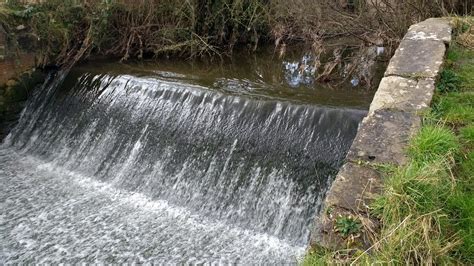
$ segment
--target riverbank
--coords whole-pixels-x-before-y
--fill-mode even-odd
[[[87,58],[91,54],[96,54],[119,57],[123,60],[165,56],[193,57],[208,56],[217,57],[232,53],[234,48],[245,47],[254,51],[263,43],[273,43],[277,52],[284,55],[286,45],[295,42],[305,42],[313,45],[316,55],[324,50],[324,40],[344,36],[352,36],[359,40],[361,45],[377,45],[387,47],[396,47],[408,27],[412,24],[430,17],[435,17],[451,12],[468,12],[471,7],[468,1],[444,0],[442,5],[415,0],[408,3],[387,0],[375,1],[313,1],[309,0],[279,1],[250,0],[244,1],[188,1],[184,4],[173,0],[150,0],[138,2],[120,1],[89,1],[85,2],[71,1],[52,1],[31,5],[16,4],[14,0],[1,6],[0,11],[3,26],[7,31],[20,22],[23,27],[32,29],[32,33],[37,36],[42,53],[41,64],[51,63],[61,65]]]
[[[302,264],[311,265],[342,263],[352,263],[371,264],[376,263],[415,264],[472,264],[474,260],[474,196],[473,192],[474,150],[474,59],[473,41],[474,39],[473,18],[459,20],[456,24],[458,36],[449,49],[446,62],[437,84],[437,91],[430,111],[424,114],[422,127],[418,134],[411,139],[408,151],[408,162],[403,166],[379,165],[377,170],[383,173],[383,192],[370,207],[371,217],[380,224],[367,224],[361,221],[368,221],[357,217],[339,217],[335,230],[345,234],[346,239],[356,238],[364,230],[370,230],[373,236],[372,245],[366,249],[355,248],[349,244],[345,249],[336,251],[320,250],[311,250]]]

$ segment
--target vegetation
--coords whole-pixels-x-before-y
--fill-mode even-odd
[[[304,260],[303,265],[316,265],[346,263],[369,264],[405,264],[409,265],[432,264],[463,264],[470,265],[474,264],[474,84],[474,47],[470,45],[474,37],[473,20],[469,20],[471,24],[461,23],[462,28],[458,29],[459,36],[456,44],[450,47],[447,59],[446,69],[440,77],[437,94],[430,112],[424,116],[424,123],[418,135],[412,139],[408,152],[409,162],[403,166],[384,166],[384,192],[371,206],[371,215],[381,221],[381,229],[374,244],[368,250],[341,250],[337,251],[319,250],[311,251]]]
[[[353,234],[354,234],[358,233],[361,227],[361,223],[356,219],[358,218],[348,217],[339,217],[336,222],[336,229],[342,236],[347,237]]]
[[[7,7],[0,8],[0,16],[14,18],[16,24],[21,23],[31,28],[38,37],[44,54],[43,64],[51,63],[62,65],[84,59],[91,53],[119,57],[123,60],[163,55],[192,56],[219,55],[231,53],[235,46],[248,47],[255,51],[261,42],[273,42],[280,52],[284,53],[286,43],[300,41],[312,43],[315,53],[319,54],[323,48],[322,42],[326,39],[337,36],[352,36],[361,40],[361,45],[376,44],[390,47],[402,37],[408,26],[427,17],[438,16],[452,11],[467,12],[471,5],[469,0],[442,0],[432,1],[416,0],[400,1],[382,0],[376,1],[336,0],[274,0],[188,0],[184,1],[168,0],[97,0],[93,1],[51,0],[31,6],[20,4],[16,1],[10,0]],[[3,19],[2,24],[8,30],[15,26],[8,24],[9,19]]]

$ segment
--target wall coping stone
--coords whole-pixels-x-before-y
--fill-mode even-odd
[[[412,25],[409,29],[407,33],[404,37],[405,40],[432,40],[441,41],[448,45],[452,39],[452,27],[446,23],[446,19],[440,18],[431,18],[422,22]]]
[[[331,249],[347,248],[349,244],[365,248],[371,245],[371,235],[376,228],[378,222],[369,217],[368,207],[371,202],[382,190],[382,176],[374,167],[383,164],[402,165],[407,162],[406,152],[411,137],[418,132],[421,126],[421,112],[429,107],[435,91],[435,82],[441,70],[447,48],[451,41],[452,27],[448,19],[438,18],[431,18],[411,26],[391,60],[372,102],[368,114],[359,125],[358,132],[346,157],[346,162],[341,168],[327,194],[320,212],[312,228],[311,246],[320,246]],[[372,225],[372,230],[363,230],[360,234],[344,239],[335,229],[336,219],[341,216],[357,217],[365,225]]]
[[[436,78],[443,62],[444,56],[446,49],[444,42],[440,41],[436,41],[429,39],[421,40],[415,40],[405,39],[401,41],[400,45],[391,59],[384,76],[397,76],[415,79],[428,78]]]
[[[363,120],[359,127],[358,132],[346,157],[346,161],[357,162],[364,162],[380,164],[393,164],[400,165],[406,163],[407,159],[405,155],[405,149],[408,144],[410,138],[417,133],[421,125],[421,118],[415,114],[406,112],[401,112],[384,109],[376,111],[365,118]]]
[[[372,113],[377,110],[386,109],[409,112],[420,112],[429,108],[435,89],[435,80],[430,78],[417,80],[413,79],[395,76],[389,76],[382,79],[370,106],[369,112]]]

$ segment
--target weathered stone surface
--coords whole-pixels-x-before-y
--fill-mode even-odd
[[[404,39],[409,40],[430,40],[441,41],[448,45],[451,41],[452,35],[452,28],[450,25],[449,20],[440,18],[431,18],[417,24],[411,26],[408,31],[404,38]]]
[[[32,73],[25,73],[20,76],[18,80],[14,80],[12,79],[3,84],[0,83],[0,142],[5,137],[14,126],[18,120],[23,109],[29,94],[29,92],[39,85],[43,83],[46,74],[40,71],[36,71]],[[0,62],[0,68],[2,65]]]
[[[22,23],[20,26],[19,24],[16,28],[17,31],[21,31],[25,29],[26,29],[26,25],[25,27]]]
[[[429,107],[435,90],[435,81],[432,79],[423,79],[416,81],[416,80],[393,76],[383,78],[371,104],[369,113],[381,109],[392,109],[409,112],[413,112],[420,111]]]
[[[443,42],[427,40],[414,40],[404,39],[396,51],[389,64],[385,73],[385,76],[399,76],[419,79],[420,78],[436,78],[441,68],[446,50],[445,44]]]
[[[17,34],[17,37],[16,37],[19,48],[26,53],[36,53],[40,47],[37,35],[28,32],[24,32],[24,33]]]
[[[311,241],[312,245],[317,245],[335,249],[341,248],[345,248],[349,245],[355,245],[367,248],[370,244],[370,234],[374,230],[365,231],[361,230],[361,232],[349,238],[345,238],[339,233],[335,227],[337,220],[341,217],[353,217],[358,220],[364,219],[363,224],[367,226],[377,226],[375,222],[366,217],[368,216],[360,214],[369,212],[369,205],[372,201],[381,191],[381,182],[379,173],[371,168],[353,163],[348,162],[344,165],[339,172],[328,194],[324,203],[324,209],[315,223],[311,236]]]
[[[380,225],[378,221],[370,218],[367,214],[357,213],[341,208],[335,207],[330,209],[330,211],[325,212],[317,221],[313,230],[310,241],[310,245],[313,247],[323,247],[328,249],[337,250],[351,248],[357,248],[365,250],[373,245],[374,234],[379,231]],[[344,237],[338,230],[336,225],[338,220],[343,217],[350,217],[359,221],[363,226],[360,231],[350,236]]]
[[[17,85],[18,82],[15,80],[11,79],[7,81],[6,84],[7,87],[12,87],[16,85]]]
[[[2,61],[0,61],[0,86],[6,83],[8,80],[18,78],[21,74],[25,72],[30,71],[36,67],[36,59],[33,53],[26,54],[20,53],[13,58],[9,57]]]
[[[406,148],[410,138],[419,130],[422,119],[415,114],[406,112],[400,112],[385,110],[377,110],[364,119],[359,128],[358,132],[346,158],[350,161],[355,162],[363,161],[377,163],[390,163],[400,165],[406,163]]]
[[[347,162],[340,170],[326,198],[325,206],[335,206],[349,210],[356,211],[366,211],[370,202],[381,190],[380,174],[373,169],[366,166],[360,165],[353,163]]]
[[[7,34],[2,25],[0,23],[0,45],[2,45],[6,46],[7,42]]]
[[[322,246],[333,250],[357,246],[367,248],[372,245],[373,233],[378,231],[380,227],[377,220],[370,218],[367,207],[370,202],[382,189],[380,175],[370,167],[370,163],[389,163],[401,166],[407,162],[406,151],[410,138],[419,131],[421,120],[417,113],[430,105],[435,88],[434,84],[443,62],[447,44],[451,41],[451,27],[446,19],[429,19],[411,27],[391,60],[371,105],[368,117],[364,119],[360,126],[356,137],[346,158],[347,162],[340,170],[324,202],[324,209],[315,222],[311,237],[311,246]],[[363,230],[348,237],[343,237],[337,229],[337,222],[339,218],[348,216],[357,218],[364,226]]]

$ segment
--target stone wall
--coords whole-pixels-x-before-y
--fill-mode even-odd
[[[37,38],[33,34],[29,33],[27,28],[23,25],[18,25],[14,30],[14,32],[9,32],[7,33],[0,23],[0,87],[6,84],[11,79],[13,79],[25,72],[36,68],[36,60]]]
[[[335,229],[335,224],[338,217],[356,217],[365,225],[371,225],[375,231],[377,227],[377,221],[370,220],[368,207],[374,197],[380,193],[382,188],[381,174],[376,171],[374,166],[384,164],[402,165],[407,162],[406,151],[410,138],[419,131],[421,124],[421,112],[429,107],[435,90],[435,82],[441,69],[447,47],[451,40],[452,28],[448,20],[433,18],[411,26],[391,60],[375,95],[368,114],[359,126],[359,130],[346,158],[346,162],[340,170],[327,195],[322,211],[315,223],[312,234],[311,245],[334,249],[356,244],[367,248],[370,243],[370,232],[361,232],[356,239],[344,239]]]
[[[7,33],[0,25],[0,142],[10,130],[16,122],[28,97],[33,89],[44,80],[44,76],[41,72],[36,70],[36,45],[37,39],[23,26],[18,26],[15,31]]]

